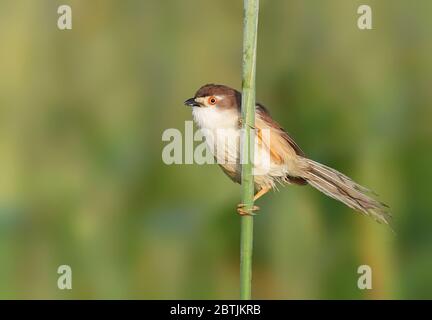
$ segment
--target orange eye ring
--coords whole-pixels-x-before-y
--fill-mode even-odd
[[[216,97],[212,96],[208,98],[208,103],[211,105],[215,105],[217,101]]]

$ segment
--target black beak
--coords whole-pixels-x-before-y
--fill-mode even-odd
[[[194,107],[198,107],[201,105],[195,101],[195,98],[191,98],[187,100],[183,103],[187,106]]]

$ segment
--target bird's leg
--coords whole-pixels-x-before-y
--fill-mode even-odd
[[[244,209],[245,206],[246,205],[241,203],[237,205],[237,212],[241,215],[255,215],[254,211],[255,212],[260,210],[260,208],[259,207],[254,205],[250,210],[248,210]],[[256,193],[253,199],[254,202],[265,194],[270,191],[271,188],[269,187],[263,187]]]
[[[260,189],[261,190],[257,192],[254,197],[253,201],[255,201],[264,195],[272,189],[269,187],[264,187]]]

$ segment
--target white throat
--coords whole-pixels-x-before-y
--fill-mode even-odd
[[[215,157],[219,164],[226,163],[237,164],[239,157],[239,144],[240,140],[239,119],[238,111],[233,109],[223,110],[217,109],[217,107],[195,107],[193,110],[193,115],[194,119],[201,131],[211,152]]]
[[[198,126],[202,129],[207,129],[211,130],[218,129],[238,129],[238,122],[239,118],[238,111],[230,109],[226,110],[221,110],[216,107],[195,107],[192,112],[194,119]]]

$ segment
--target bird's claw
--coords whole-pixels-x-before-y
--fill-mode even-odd
[[[239,126],[242,127],[244,122],[242,118],[239,118],[238,123],[239,121]],[[252,129],[255,129],[255,127],[249,124],[246,125]]]
[[[244,216],[248,215],[250,216],[254,216],[258,214],[254,213],[255,212],[260,210],[260,208],[259,207],[255,205],[250,209],[245,209],[246,205],[244,204],[238,204],[237,207],[237,211],[239,215]]]

